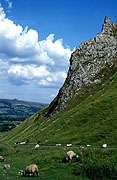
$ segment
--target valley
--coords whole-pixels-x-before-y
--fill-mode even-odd
[[[38,111],[47,106],[47,104],[31,102],[23,101],[15,99],[12,100],[8,99],[0,99],[0,135],[2,135],[7,132],[19,125],[22,122],[26,119],[28,118]]]

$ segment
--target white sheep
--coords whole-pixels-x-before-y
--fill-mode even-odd
[[[71,144],[66,144],[67,147],[71,147],[73,145]]]
[[[20,142],[19,144],[21,145],[25,145],[26,144],[26,140],[25,142]]]
[[[107,144],[103,144],[102,147],[102,148],[106,148],[107,146]]]
[[[35,148],[39,148],[39,144],[36,144],[34,148],[37,149]]]
[[[88,144],[87,147],[88,147],[92,146]]]
[[[4,160],[3,156],[0,156],[0,162],[4,161]]]
[[[23,173],[24,176],[26,176],[29,175],[27,176],[33,175],[33,177],[35,173],[36,174],[38,178],[38,166],[36,164],[32,164],[32,165],[27,166],[24,172]]]
[[[67,153],[66,160],[73,160],[71,159],[75,157],[78,158],[79,156],[77,154],[72,151],[68,151]]]
[[[56,146],[61,146],[61,144],[56,144]]]
[[[9,169],[10,168],[10,164],[5,164],[3,168],[5,169]]]

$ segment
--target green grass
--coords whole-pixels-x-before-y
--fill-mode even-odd
[[[73,159],[71,162],[67,163],[62,163],[62,159],[66,156],[66,152],[72,148],[41,148],[37,149],[36,150],[29,146],[25,147],[25,146],[0,145],[0,154],[4,156],[5,160],[5,162],[0,162],[0,176],[2,180],[6,180],[7,179],[12,180],[16,180],[16,179],[20,180],[27,179],[27,177],[22,177],[20,173],[19,175],[19,170],[24,170],[26,166],[34,163],[38,165],[39,171],[39,178],[35,177],[34,179],[47,180],[87,180],[94,179],[103,180],[101,179],[108,180],[116,180],[117,174],[117,150],[115,149],[77,149],[73,148],[71,149],[79,155],[79,159]],[[4,164],[10,164],[12,168],[4,170],[3,167]]]
[[[18,141],[23,141],[28,140],[28,142],[36,143],[40,140],[42,144],[50,144],[55,145],[56,143],[60,143],[64,145],[68,143],[72,143],[74,145],[85,145],[90,144],[94,146],[100,146],[104,143],[107,143],[109,147],[117,147],[117,122],[117,81],[116,66],[110,67],[103,69],[98,76],[99,79],[104,75],[100,83],[96,84],[91,84],[87,86],[82,87],[78,94],[74,96],[71,100],[67,102],[67,106],[64,110],[59,112],[59,113],[52,117],[49,116],[49,109],[52,113],[52,107],[56,105],[56,97],[50,106],[38,112],[22,123],[17,127],[1,138],[0,142],[5,142],[14,143]],[[55,113],[55,108],[53,110]]]

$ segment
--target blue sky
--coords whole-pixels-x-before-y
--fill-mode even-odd
[[[104,21],[104,17],[108,16],[111,22],[116,22],[117,18],[117,0],[63,0],[0,0],[0,98],[18,99],[46,103],[50,103],[57,94],[64,81],[66,77],[69,66],[69,59],[72,52],[81,42],[94,38],[96,34],[100,32]]]

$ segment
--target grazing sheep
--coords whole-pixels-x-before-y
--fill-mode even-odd
[[[103,144],[102,147],[102,148],[106,148],[107,146],[107,144]]]
[[[4,161],[4,160],[3,156],[0,156],[0,162]]]
[[[87,145],[87,147],[90,147],[92,145]]]
[[[71,147],[73,145],[71,144],[66,144],[67,147]]]
[[[34,177],[35,172],[38,178],[38,166],[36,164],[32,164],[32,165],[27,166],[24,172],[23,173],[24,176],[26,176],[29,175],[27,176],[33,175]]]
[[[10,168],[10,164],[5,164],[3,168],[4,169],[9,169]]]
[[[68,160],[72,160],[72,158],[77,157],[78,159],[78,155],[72,151],[68,151],[67,154],[66,159]]]
[[[61,144],[56,144],[56,146],[61,146]]]
[[[35,148],[39,148],[39,144],[36,144],[34,148],[37,149]]]
[[[26,144],[26,140],[25,142],[20,142],[19,144],[21,145],[25,145]]]

